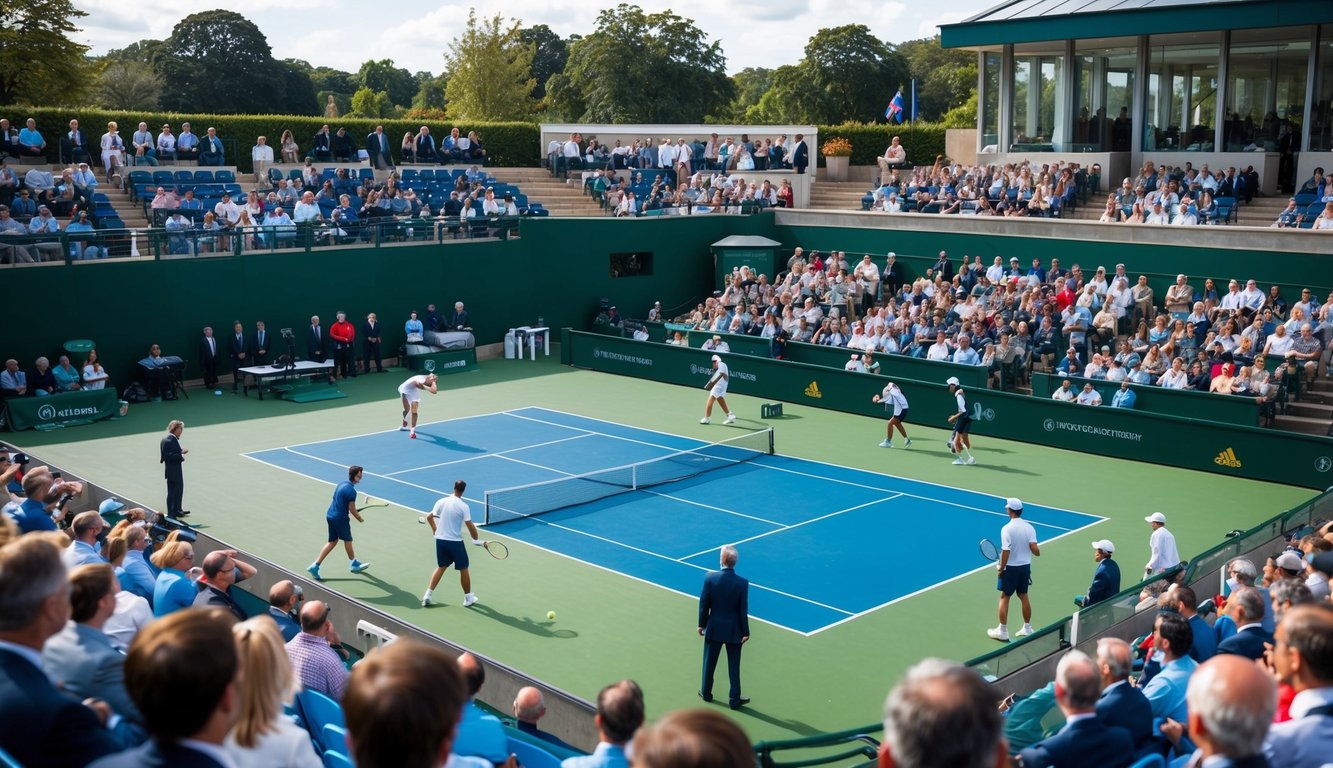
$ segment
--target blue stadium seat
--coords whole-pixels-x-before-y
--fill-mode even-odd
[[[186,170],[179,170],[173,173],[173,178],[176,184],[192,184],[195,180],[195,176],[194,172]]]
[[[354,762],[347,755],[334,751],[326,751],[323,755],[323,761],[325,768],[354,768]]]
[[[152,174],[153,183],[159,185],[172,185],[174,182],[174,174],[170,171],[154,171]]]
[[[283,178],[283,174],[281,170],[277,168],[270,168],[268,174],[269,180],[274,187],[277,187],[279,181]]]
[[[436,173],[434,169],[420,169],[419,172],[419,177],[423,179],[430,180],[434,180],[436,177]]]
[[[303,690],[296,696],[305,720],[307,729],[315,739],[320,751],[324,751],[323,736],[323,729],[325,725],[334,725],[342,728],[346,726],[342,710],[339,704],[328,696],[312,690]]]
[[[193,179],[196,184],[201,183],[211,183],[215,181],[214,173],[210,170],[196,170],[194,173]]]
[[[419,171],[413,168],[403,169],[399,180],[404,183],[414,182],[420,178]]]
[[[1132,764],[1129,768],[1166,768],[1166,762],[1164,758],[1161,754],[1154,753],[1144,757]]]
[[[561,761],[549,752],[538,746],[511,736],[507,738],[507,751],[516,756],[523,768],[559,768]]]
[[[140,170],[130,171],[128,178],[131,185],[144,184],[152,183],[152,173]]]
[[[344,754],[350,754],[346,742],[347,732],[345,728],[334,724],[325,724],[321,732],[321,741],[324,745],[326,751],[332,751]]]
[[[1236,197],[1228,196],[1214,198],[1217,209],[1216,213],[1214,217],[1214,221],[1220,221],[1229,224],[1237,219],[1237,215],[1236,211],[1237,205]]]
[[[357,176],[361,179],[369,179],[373,181],[374,177],[374,170],[370,168],[360,168]]]
[[[1319,217],[1323,211],[1325,206],[1324,202],[1315,201],[1305,209],[1304,216],[1300,224],[1300,228],[1305,229],[1312,229],[1315,219]]]
[[[17,761],[12,755],[0,748],[0,768],[23,768],[22,764]]]
[[[1305,207],[1317,201],[1318,197],[1316,193],[1298,193],[1293,196],[1299,208],[1300,207]]]
[[[224,183],[228,184],[236,182],[235,174],[229,170],[219,170],[215,172],[215,180],[220,183]]]

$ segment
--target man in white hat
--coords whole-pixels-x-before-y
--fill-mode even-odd
[[[953,432],[949,441],[950,451],[958,455],[953,463],[957,465],[973,465],[977,462],[970,452],[970,427],[973,420],[968,413],[965,391],[956,377],[949,377],[946,382],[951,394],[955,396],[957,411],[947,419],[953,426]]]
[[[705,415],[699,422],[704,425],[711,423],[711,414],[715,400],[719,403],[726,414],[725,424],[731,424],[735,422],[736,416],[728,407],[725,398],[729,377],[729,368],[719,355],[715,354],[711,357],[713,373],[705,387],[710,393],[706,406]]]
[[[998,572],[997,589],[1000,593],[998,608],[999,626],[987,630],[988,637],[1003,642],[1009,642],[1007,623],[1010,598],[1017,592],[1021,605],[1024,624],[1015,636],[1024,637],[1033,634],[1034,630],[1031,624],[1032,610],[1028,595],[1028,588],[1031,582],[1031,567],[1032,557],[1041,555],[1034,527],[1022,518],[1023,504],[1019,498],[1006,499],[1005,510],[1011,520],[1001,529],[1000,558],[997,566]]]
[[[1074,597],[1074,603],[1080,607],[1086,607],[1119,594],[1121,581],[1118,564],[1112,558],[1115,547],[1111,541],[1103,539],[1093,542],[1094,558],[1098,565],[1091,585],[1086,595]]]
[[[1145,568],[1145,574],[1150,575],[1163,572],[1182,563],[1173,534],[1166,527],[1166,516],[1158,511],[1144,518],[1151,526],[1153,530],[1150,539],[1151,556]]]

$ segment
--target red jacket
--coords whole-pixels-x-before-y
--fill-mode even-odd
[[[355,330],[353,324],[345,320],[341,322],[336,322],[330,327],[329,334],[336,341],[346,344],[350,344],[355,339]]]

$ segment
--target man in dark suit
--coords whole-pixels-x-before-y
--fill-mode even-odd
[[[218,382],[218,366],[222,351],[211,327],[203,327],[203,336],[200,341],[198,347],[199,358],[205,387],[211,389],[215,388]]]
[[[457,331],[470,330],[470,317],[462,301],[457,301],[454,306],[454,310],[447,322],[447,330],[452,331]]]
[[[0,630],[0,743],[19,763],[30,768],[81,765],[124,748],[100,723],[98,714],[68,694],[59,691],[41,668],[41,651],[47,640],[62,629],[70,615],[69,591],[59,549],[48,540],[24,536],[0,548],[0,616],[4,617]]]
[[[741,695],[740,667],[742,645],[749,640],[750,633],[748,619],[748,581],[735,573],[734,569],[738,555],[735,546],[727,545],[722,548],[720,559],[721,569],[709,573],[705,578],[699,605],[698,632],[705,640],[702,684],[698,695],[706,702],[713,701],[712,689],[715,670],[724,645],[727,653],[729,684],[729,704],[732,709],[737,709],[751,701]]]
[[[1231,654],[1243,656],[1252,660],[1258,660],[1264,656],[1265,644],[1272,643],[1274,637],[1261,626],[1264,613],[1263,599],[1258,590],[1253,587],[1241,587],[1230,594],[1224,611],[1236,624],[1237,632],[1219,643],[1217,647],[1217,655]]]
[[[1133,759],[1133,741],[1126,729],[1106,725],[1097,715],[1096,711],[1101,687],[1100,676],[1092,659],[1080,651],[1071,649],[1058,663],[1055,681],[1055,693],[1057,704],[1066,717],[1066,723],[1058,733],[1021,751],[1018,763],[1026,768],[1116,768],[1129,765]]]
[[[1276,683],[1268,669],[1233,655],[1220,655],[1199,666],[1187,685],[1189,738],[1199,747],[1186,764],[1192,768],[1207,764],[1211,768],[1267,768],[1270,764],[1263,754],[1263,743],[1274,717],[1277,699]]]
[[[233,332],[229,340],[229,354],[233,375],[233,394],[237,391],[242,376],[239,372],[240,368],[252,365],[252,351],[248,340],[245,335],[241,321],[234,321]]]
[[[294,618],[294,612],[299,606],[304,597],[302,592],[291,580],[282,580],[273,585],[269,592],[269,607],[267,613],[275,622],[283,635],[284,642],[288,642],[301,632],[300,626]]]
[[[317,162],[329,162],[332,158],[332,138],[329,127],[326,123],[314,136],[312,140],[312,147],[310,155],[311,159]]]
[[[1118,565],[1112,558],[1115,546],[1108,540],[1093,541],[1094,558],[1098,565],[1091,585],[1086,595],[1074,597],[1074,603],[1080,607],[1089,606],[1118,594],[1120,590],[1120,571]]]
[[[183,509],[183,471],[182,464],[188,451],[181,446],[179,440],[184,428],[184,421],[174,420],[169,423],[167,435],[160,442],[160,463],[164,464],[164,469],[167,488],[167,517],[178,518],[191,513]]]
[[[809,164],[809,150],[808,146],[804,140],[803,134],[795,134],[795,141],[792,150],[790,163],[797,174],[804,174],[806,168]]]
[[[1102,638],[1097,645],[1097,664],[1101,675],[1102,693],[1096,705],[1096,713],[1105,725],[1124,728],[1132,738],[1136,752],[1153,743],[1153,719],[1151,705],[1140,689],[1130,684],[1128,680],[1132,667],[1132,652],[1128,643],[1118,638]]]
[[[249,578],[257,571],[254,567],[236,558],[234,550],[219,550],[209,553],[204,559],[202,565],[202,574],[198,582],[200,588],[193,604],[195,608],[217,607],[226,610],[238,621],[244,621],[247,617],[244,611],[228,591],[231,585]]]
[[[372,360],[378,373],[383,373],[381,352],[382,334],[382,325],[378,322],[376,312],[368,314],[361,330],[361,334],[363,341],[363,373],[369,374]]]
[[[326,359],[327,341],[326,335],[320,324],[320,318],[316,315],[311,317],[310,325],[307,331],[307,360],[323,363]]]
[[[393,166],[388,138],[383,129],[383,125],[377,125],[372,133],[368,134],[365,144],[371,167],[380,170],[390,170]]]
[[[238,657],[231,630],[234,620],[226,611],[215,609],[179,610],[145,627],[132,644],[125,663],[126,686],[144,716],[152,740],[142,746],[92,763],[97,768],[223,768],[224,764],[210,752],[216,746],[219,754],[226,736],[239,717]],[[207,745],[210,751],[201,750],[195,744]]]
[[[251,365],[258,365],[266,364],[268,360],[268,356],[270,340],[266,330],[264,321],[256,321],[256,328]]]

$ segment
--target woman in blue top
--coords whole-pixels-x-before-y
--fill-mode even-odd
[[[156,580],[152,602],[155,617],[161,617],[193,604],[197,592],[188,575],[188,570],[194,565],[194,554],[192,544],[181,541],[169,541],[152,555],[152,562],[160,571]]]

